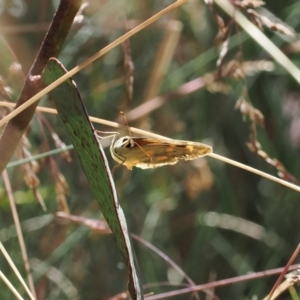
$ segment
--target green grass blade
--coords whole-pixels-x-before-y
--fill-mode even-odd
[[[93,193],[107,222],[116,238],[118,246],[122,253],[129,267],[129,289],[132,299],[143,299],[142,292],[137,272],[137,266],[129,234],[125,217],[117,198],[117,194],[109,166],[102,147],[98,140],[92,124],[91,124],[75,83],[69,79],[50,92],[50,97],[55,103],[58,112],[67,130],[76,151]],[[67,72],[59,61],[55,59],[50,59],[42,75],[42,81],[45,85],[49,85]]]

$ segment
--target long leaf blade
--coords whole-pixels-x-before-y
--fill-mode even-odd
[[[106,157],[92,125],[88,118],[88,115],[75,83],[69,79],[50,92],[50,97],[55,103],[58,112],[65,126],[74,146],[93,193],[107,222],[116,238],[118,246],[122,253],[129,267],[129,289],[132,299],[143,299],[143,296],[137,271],[137,265],[128,231],[126,220],[122,209],[118,201],[115,187]],[[42,74],[42,82],[47,85],[50,84],[67,72],[63,66],[58,60],[53,58],[49,60]]]

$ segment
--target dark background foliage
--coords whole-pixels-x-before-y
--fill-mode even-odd
[[[198,284],[284,266],[299,243],[299,193],[242,170],[209,158],[149,170],[117,168],[114,175],[120,201],[124,209],[131,231],[150,242],[172,259]],[[93,197],[75,154],[71,152],[73,160],[70,164],[58,155],[41,161],[39,190],[48,208],[46,213],[41,210],[29,188],[25,185],[20,167],[8,169],[24,232],[29,257],[38,259],[57,271],[56,280],[34,273],[39,299],[106,299],[126,289],[127,271],[113,236],[92,232],[88,228],[50,217],[59,209],[56,201],[55,182],[50,166],[54,161],[69,184],[69,191],[66,195],[71,214],[100,219],[101,213]],[[258,127],[257,137],[268,156],[277,158],[295,178],[300,178],[299,85],[277,65],[272,72],[262,72],[243,80],[222,79],[231,89],[228,94],[214,93],[204,88],[185,96],[175,97],[156,110],[129,125],[146,129],[171,138],[205,142],[213,146],[215,152],[274,175],[276,170],[247,148],[250,123],[234,106],[246,85],[253,106],[261,111],[265,118],[265,128]],[[185,83],[215,70],[219,52],[213,45],[217,27],[211,13],[202,1],[190,1],[130,39],[132,60],[135,68],[132,101],[128,96],[125,82],[124,55],[119,46],[75,76],[75,81],[90,115],[110,120],[118,119],[120,109],[127,113],[144,102],[155,57],[169,23],[177,19],[182,25],[182,31],[169,67],[158,89],[158,95],[171,92]],[[121,35],[128,29],[164,8],[171,1],[89,1],[80,22],[74,24],[59,58],[68,70],[72,68]],[[33,61],[57,6],[57,1],[20,1],[8,1],[1,9],[1,76],[6,79],[13,76],[9,83],[12,90],[12,100],[17,100],[22,84],[21,75],[11,75],[9,67],[13,61],[19,61],[25,75]],[[178,288],[159,285],[168,282],[179,284],[186,281],[165,261],[138,241],[134,241],[143,284],[158,283],[145,291],[157,293]],[[227,286],[214,290],[219,299],[252,299],[256,294],[259,299],[269,292],[277,277],[269,277]],[[13,223],[5,189],[1,186],[0,239],[19,268],[23,270],[17,239],[11,227]],[[298,1],[268,1],[265,9],[287,23],[297,32],[300,7]],[[230,50],[224,61],[232,60],[239,49],[243,50],[243,61],[270,59],[254,40],[241,33],[241,43]],[[42,129],[35,116],[28,133],[32,153],[44,152],[44,142],[47,138],[52,150],[55,146],[47,128]],[[69,140],[59,117],[50,115],[44,115],[55,131],[67,145]],[[266,29],[265,33],[282,49],[292,42]],[[1,259],[0,268],[21,291],[19,284],[7,266]],[[11,293],[0,283],[1,299],[12,299]],[[297,64],[299,59],[296,51],[288,56]],[[44,98],[40,104],[51,106]],[[99,130],[113,130],[97,125]],[[189,299],[189,294],[175,299]],[[286,293],[281,299],[291,299]],[[116,164],[110,159],[111,167]]]

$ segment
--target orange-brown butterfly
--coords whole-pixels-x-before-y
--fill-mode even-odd
[[[124,165],[130,170],[135,166],[143,169],[159,167],[165,165],[172,165],[176,163],[180,160],[191,160],[196,159],[212,152],[212,147],[208,145],[200,143],[180,140],[147,138],[126,136],[119,138],[119,133],[116,133],[111,143],[110,150],[113,159],[119,163]]]

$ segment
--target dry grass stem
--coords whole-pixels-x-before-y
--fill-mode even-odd
[[[209,156],[221,161],[222,161],[253,173],[285,186],[290,188],[296,191],[300,192],[300,187],[294,184],[288,182],[266,173],[240,163],[222,156],[215,153],[210,153]],[[122,125],[115,122],[102,119],[94,117],[89,117],[90,121],[96,123],[116,128],[121,129],[127,131],[127,126]],[[130,127],[130,131],[137,134],[149,137],[156,138],[170,139],[170,138],[133,127]],[[54,109],[43,107],[37,107],[37,110],[44,112],[53,114],[57,114],[56,108]],[[0,102],[1,106],[2,104],[10,106],[9,102]]]
[[[47,94],[56,87],[69,78],[70,78],[96,60],[110,51],[114,48],[122,43],[129,38],[159,19],[164,15],[168,13],[174,9],[182,5],[187,0],[179,0],[177,1],[161,11],[150,18],[136,27],[120,37],[113,42],[96,53],[85,61],[74,68],[57,80],[48,86],[31,98],[29,99],[22,105],[17,108],[11,113],[2,119],[0,121],[0,127],[1,127],[14,117],[31,105]]]
[[[8,175],[7,171],[5,169],[2,174],[3,180],[6,188],[13,217],[16,229],[20,247],[24,264],[25,269],[27,276],[27,278],[31,292],[34,296],[35,299],[36,297],[34,285],[33,279],[30,272],[30,267],[27,253],[23,235],[21,228],[20,222],[17,211],[14,199],[13,194]]]

